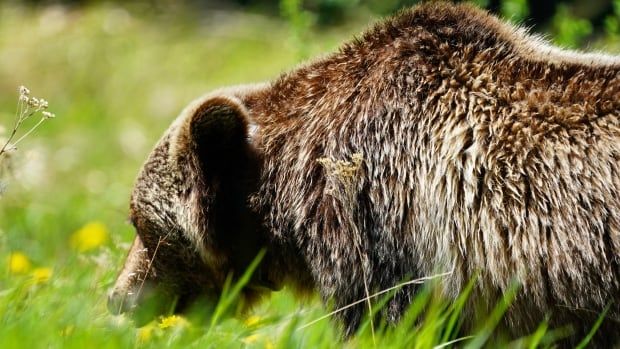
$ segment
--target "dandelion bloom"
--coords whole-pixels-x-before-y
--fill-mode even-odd
[[[100,222],[90,222],[75,232],[71,237],[70,241],[71,247],[81,252],[92,250],[100,246],[106,242],[108,238],[108,232],[106,226]]]
[[[25,274],[29,272],[31,268],[31,263],[29,259],[26,255],[21,252],[14,252],[8,255],[8,269],[11,274]]]
[[[53,272],[51,268],[45,267],[41,267],[39,268],[35,268],[32,273],[32,280],[34,284],[39,284],[47,282],[51,277]]]
[[[188,324],[187,320],[180,316],[176,315],[172,315],[170,316],[166,316],[161,319],[159,324],[159,328],[164,329],[172,327],[183,326],[187,325]]]

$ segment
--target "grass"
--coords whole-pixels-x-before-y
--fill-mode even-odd
[[[110,316],[105,305],[107,291],[115,278],[134,233],[126,221],[128,198],[135,176],[151,147],[181,108],[195,97],[215,87],[266,80],[294,66],[301,54],[313,56],[333,49],[339,42],[365,27],[365,23],[318,33],[304,33],[303,53],[298,38],[291,40],[288,24],[256,15],[215,11],[197,14],[172,6],[163,10],[151,10],[135,5],[125,8],[100,4],[74,10],[56,6],[38,8],[4,4],[0,6],[0,91],[0,124],[8,127],[14,115],[18,86],[25,85],[46,98],[57,117],[23,141],[12,159],[13,175],[3,178],[6,191],[0,199],[0,348],[93,348],[144,347],[282,348],[303,347],[330,348],[340,342],[339,334],[332,321],[324,320],[307,325],[327,314],[316,298],[302,304],[286,291],[276,293],[244,318],[222,317],[238,289],[231,285],[231,294],[216,307],[216,316],[206,320],[200,312],[186,318],[170,317],[137,329],[127,318]],[[451,305],[438,301],[431,287],[423,288],[398,328],[365,321],[358,335],[342,345],[346,347],[402,347],[431,348],[444,343],[468,343],[472,347],[484,346],[506,304],[499,304],[486,326],[469,338],[459,338],[460,314],[468,292]],[[542,326],[526,343],[545,343],[546,327]]]

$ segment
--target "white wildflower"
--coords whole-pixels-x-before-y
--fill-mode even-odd
[[[24,86],[23,85],[19,87],[19,92],[20,96],[28,96],[30,94],[30,90]]]
[[[7,139],[0,139],[0,160],[4,159],[2,156],[9,152],[16,150],[18,143],[28,136],[46,120],[55,117],[55,114],[43,110],[47,109],[49,104],[48,101],[42,98],[37,98],[30,95],[30,90],[24,86],[20,86],[18,89],[19,95],[18,100],[18,104],[15,116],[16,120],[15,125],[10,135]],[[41,112],[42,116],[40,120],[28,130],[21,135],[18,139],[14,140],[18,129],[22,126],[23,122],[38,112]]]
[[[31,97],[28,102],[28,105],[34,108],[38,108],[40,102],[39,101],[36,97]]]

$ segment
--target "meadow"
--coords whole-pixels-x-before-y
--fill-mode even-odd
[[[303,326],[327,314],[318,300],[313,298],[301,302],[287,291],[277,292],[245,316],[207,319],[200,315],[184,317],[167,316],[137,329],[129,318],[108,314],[105,295],[115,278],[135,233],[127,221],[128,200],[135,175],[154,143],[183,106],[194,98],[216,87],[271,79],[299,63],[301,58],[334,50],[340,42],[365,28],[374,16],[361,11],[356,21],[329,29],[302,33],[283,20],[245,12],[213,10],[196,13],[170,3],[167,8],[98,4],[74,8],[58,6],[35,7],[0,4],[0,137],[7,137],[16,112],[19,85],[27,85],[33,95],[45,98],[56,117],[48,120],[10,154],[10,168],[2,170],[0,206],[0,348],[119,348],[135,347],[266,348],[399,347],[428,348],[455,343],[473,348],[485,346],[493,329],[509,301],[510,294],[471,337],[457,338],[461,302],[450,304],[434,301],[432,287],[424,288],[400,326],[393,328],[366,321],[358,336],[342,344],[335,324],[327,319]],[[559,334],[541,326],[539,331],[511,345],[533,347],[550,345]],[[32,118],[24,127],[32,126],[38,119]]]

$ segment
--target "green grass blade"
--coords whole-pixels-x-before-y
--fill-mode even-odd
[[[519,285],[515,283],[510,286],[505,292],[502,298],[495,307],[484,324],[480,331],[476,336],[465,348],[468,349],[474,349],[481,348],[487,341],[490,337],[503,316],[516,296],[519,289],[520,289]]]
[[[605,318],[611,306],[610,302],[604,309],[600,316],[598,317],[596,322],[587,335],[576,347],[576,349],[582,349],[586,347],[587,345],[591,340],[601,325]]]
[[[230,282],[228,279],[221,296],[220,301],[217,306],[211,319],[211,327],[215,326],[222,316],[229,308],[239,296],[243,288],[247,285],[256,269],[262,260],[266,252],[263,248],[258,254],[244,273],[237,281],[230,291],[228,291]]]

